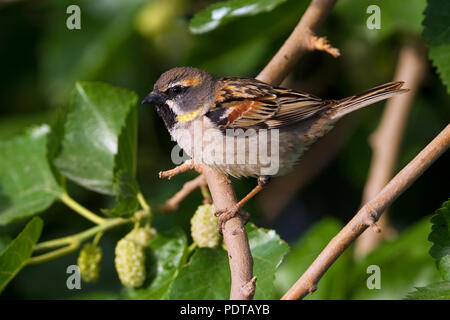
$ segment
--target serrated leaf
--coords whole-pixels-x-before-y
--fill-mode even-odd
[[[41,126],[28,130],[25,134],[7,142],[0,144],[0,224],[4,225],[16,220],[28,217],[46,209],[64,192],[55,180],[47,160],[47,141],[50,128],[46,125]]]
[[[290,252],[280,267],[276,275],[276,285],[279,292],[284,293],[291,287],[309,266],[328,243],[342,228],[342,224],[335,219],[327,218],[317,223],[293,245]],[[350,256],[348,252],[344,252],[342,256],[332,265],[319,282],[318,289],[312,294],[304,298],[317,300],[326,299],[345,299],[345,291],[347,283],[346,279],[343,275],[348,271],[348,265],[350,261]]]
[[[182,269],[170,288],[169,293],[169,299],[228,299],[230,288],[230,272],[227,254],[222,248],[213,249],[207,248],[199,248],[194,253],[189,263]],[[255,299],[272,299],[276,296],[273,282],[276,269],[289,249],[288,245],[272,230],[268,230],[255,227],[252,223],[246,226],[250,247],[254,262],[254,274],[258,278],[256,286]]]
[[[431,256],[436,259],[437,266],[444,280],[450,281],[450,200],[444,203],[441,208],[437,210],[431,220],[432,226],[432,230],[428,239],[434,244],[429,251]]]
[[[38,240],[41,234],[43,223],[41,219],[37,217],[35,217],[27,224],[23,230],[8,246],[2,253],[0,256],[0,294],[6,286],[17,274],[25,265],[26,262],[31,255],[35,244]]]
[[[116,158],[119,153],[119,138],[125,125],[129,113],[136,107],[137,97],[134,93],[125,89],[117,88],[107,84],[94,82],[78,82],[75,87],[71,107],[66,120],[64,137],[61,151],[55,159],[55,163],[63,175],[89,189],[100,193],[114,195],[114,187],[113,187],[115,172],[120,169],[116,165]],[[130,154],[130,161],[135,161]],[[130,164],[126,169],[135,165]]]
[[[146,283],[144,284],[145,288],[137,289],[128,289],[125,292],[125,298],[132,299],[144,299],[149,300],[166,299],[170,285],[177,275],[179,270],[185,263],[187,255],[187,241],[186,236],[181,229],[176,229],[171,231],[159,234],[150,244],[147,252],[148,264],[150,271]]]
[[[423,34],[426,44],[429,48],[429,56],[432,61],[434,66],[436,66],[443,83],[446,85],[448,94],[450,91],[450,33],[448,24],[450,20],[450,2],[446,0],[434,0],[428,2],[427,6],[424,13],[425,17],[423,22],[424,28]]]
[[[231,0],[213,4],[204,10],[196,14],[191,20],[189,26],[190,30],[195,34],[205,33],[215,29],[220,26],[239,17],[254,15],[264,12],[270,11],[287,0]]]
[[[411,292],[407,295],[406,299],[411,300],[450,300],[450,281],[445,281],[441,282],[434,283],[424,287],[420,287],[416,288],[416,291]]]

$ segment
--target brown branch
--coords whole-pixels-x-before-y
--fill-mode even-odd
[[[362,204],[366,203],[376,196],[381,189],[386,185],[393,175],[400,145],[411,107],[413,103],[413,99],[418,89],[424,73],[425,67],[425,61],[422,47],[405,46],[400,53],[394,81],[404,81],[406,87],[410,89],[409,94],[398,95],[388,100],[379,126],[371,136],[369,141],[373,151],[371,166],[366,185],[364,190]],[[356,240],[354,253],[356,257],[362,257],[374,249],[382,240],[391,236],[396,231],[389,225],[387,213],[384,213],[378,223],[382,231],[381,233],[375,233],[368,231],[365,232]]]
[[[223,227],[223,237],[227,248],[231,274],[231,282],[230,299],[235,300],[247,300],[252,299],[255,291],[255,285],[256,277],[253,277],[253,261],[245,229],[240,217],[237,216],[226,221]],[[174,169],[160,173],[160,178],[169,178],[188,170],[195,170],[204,176],[208,185],[214,204],[216,210],[225,210],[233,207],[236,203],[236,197],[230,179],[224,174],[216,171],[205,165],[200,165],[196,164],[191,160],[188,161]]]
[[[200,188],[207,185],[206,180],[203,175],[199,175],[198,177],[185,183],[182,188],[163,204],[160,208],[163,212],[170,212],[174,211],[178,209],[181,202],[191,193],[198,188]]]
[[[274,85],[279,85],[288,74],[297,62],[306,52],[314,50],[323,50],[331,54],[335,57],[339,56],[339,50],[334,48],[327,42],[325,38],[318,38],[315,33],[322,22],[328,15],[337,0],[313,0],[307,9],[296,27],[280,49],[258,76],[257,79]]]
[[[353,218],[329,243],[305,272],[281,299],[288,300],[299,299],[316,290],[319,281],[323,275],[342,253],[363,231],[369,227],[373,227],[377,230],[376,222],[384,211],[438,158],[450,147],[450,124],[436,137],[406,166],[371,200],[363,206]]]

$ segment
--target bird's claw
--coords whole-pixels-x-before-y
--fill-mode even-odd
[[[219,232],[222,234],[224,225],[227,221],[237,216],[238,215],[243,219],[244,223],[244,224],[248,222],[250,215],[249,213],[244,210],[242,210],[237,204],[232,207],[232,208],[228,209],[218,210],[215,213],[215,217],[219,216],[218,225]]]

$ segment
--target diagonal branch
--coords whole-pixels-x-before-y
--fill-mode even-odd
[[[287,300],[300,299],[316,290],[317,284],[321,278],[328,269],[351,243],[366,229],[370,226],[377,230],[376,222],[384,211],[437,159],[450,147],[450,124],[449,124],[405,167],[371,200],[361,208],[353,218],[329,243],[305,272],[281,299]]]

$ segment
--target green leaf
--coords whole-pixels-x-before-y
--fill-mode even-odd
[[[450,281],[450,200],[444,203],[441,208],[437,210],[431,220],[432,226],[432,230],[428,239],[434,244],[429,251],[431,256],[436,259],[436,262],[439,269],[444,280]]]
[[[190,30],[195,34],[204,33],[213,30],[222,25],[239,17],[254,15],[264,12],[270,11],[287,0],[230,0],[228,1],[216,3],[210,6],[206,9],[196,14],[191,20],[189,26]]]
[[[50,128],[46,125],[45,125],[28,130],[25,134],[7,142],[0,144],[0,224],[4,225],[16,220],[28,217],[46,209],[62,194],[62,190],[55,180],[47,160],[47,141]]]
[[[168,298],[171,300],[196,299],[200,300],[215,299],[228,299],[230,288],[230,271],[226,252],[221,248],[214,249],[208,248],[197,248],[193,254],[190,262],[184,267],[180,271],[178,276],[172,284],[169,290]]]
[[[432,0],[434,1],[429,1],[424,13],[425,17],[423,22],[424,28],[423,34],[426,44],[429,48],[429,56],[441,77],[442,81],[447,86],[447,92],[450,93],[450,33],[448,23],[450,20],[450,2],[446,0]]]
[[[268,62],[278,48],[281,40],[287,36],[297,24],[299,19],[309,3],[308,1],[287,1],[273,10],[243,19],[238,19],[231,22],[224,28],[218,28],[210,32],[193,36],[185,57],[180,61],[184,65],[191,65],[208,71],[218,76],[252,76]]]
[[[115,162],[116,171],[120,170],[124,170],[132,177],[136,177],[137,157],[137,123],[138,125],[137,116],[137,107],[133,106],[127,116],[125,125],[119,136],[119,152]]]
[[[41,219],[37,217],[35,217],[26,225],[24,229],[8,246],[2,253],[0,256],[0,294],[6,286],[17,274],[25,265],[27,260],[31,255],[35,244],[38,240],[41,234],[43,223]]]
[[[258,228],[249,222],[246,227],[248,235],[250,247],[254,262],[254,273],[257,277],[256,288],[254,299],[275,299],[277,298],[274,285],[275,277],[275,273],[282,261],[284,257],[288,252],[289,248],[288,244],[281,240],[278,234],[273,230]]]
[[[169,295],[169,299],[228,299],[229,297],[231,279],[228,259],[226,251],[221,248],[214,249],[206,248],[199,248],[194,253],[189,263],[183,267],[170,288]],[[289,249],[288,245],[272,230],[257,228],[252,224],[246,226],[250,246],[254,262],[254,273],[258,278],[256,286],[255,299],[273,299],[275,296],[274,283],[274,277],[276,269]]]
[[[411,300],[450,300],[450,281],[444,281],[440,282],[434,283],[424,287],[420,287],[416,288],[416,291],[411,292],[407,295],[406,299]]]
[[[120,216],[125,217],[133,215],[139,209],[139,203],[137,196],[140,191],[139,186],[135,178],[136,174],[137,152],[137,108],[134,108],[129,114],[126,121],[126,124],[119,138],[119,153],[116,159],[115,164],[116,172],[113,186],[116,196],[116,206],[112,209],[107,209],[101,210],[111,216]]]
[[[349,0],[340,0],[337,3],[333,12],[339,14],[342,25],[351,31],[353,36],[358,35],[369,40],[375,41],[379,41],[399,32],[420,34],[422,28],[421,24],[423,16],[422,13],[426,5],[426,0],[410,0],[404,1],[393,0],[385,1],[361,0],[357,1]],[[366,13],[367,8],[372,5],[377,5],[380,9],[380,29],[368,29],[366,24],[367,20],[373,13]]]
[[[102,209],[101,211],[110,216],[117,217],[127,217],[133,215],[139,208],[139,203],[137,199],[137,195],[139,191],[139,187],[135,179],[129,175],[128,171],[119,171],[116,175],[116,180],[114,184],[114,189],[115,187],[117,205],[111,209]]]
[[[4,249],[6,249],[9,244],[12,240],[10,237],[2,233],[0,233],[0,254],[2,253]]]
[[[132,299],[144,299],[148,300],[167,299],[168,290],[170,285],[177,275],[179,271],[186,261],[187,255],[187,241],[186,236],[182,230],[177,228],[171,231],[159,234],[154,240],[152,240],[147,251],[148,262],[147,264],[150,271],[144,288],[138,289],[127,289],[125,292],[125,298]]]
[[[293,245],[290,252],[280,267],[276,275],[276,286],[280,294],[286,292],[297,280],[309,266],[328,243],[342,228],[342,224],[335,219],[327,218],[317,223]],[[345,299],[347,280],[345,276],[349,269],[348,267],[351,258],[349,252],[344,252],[325,274],[318,284],[318,289],[311,295],[304,298],[307,299]]]
[[[66,119],[64,138],[62,142],[62,150],[56,158],[55,163],[63,175],[83,186],[91,190],[110,195],[115,194],[113,186],[116,172],[122,168],[126,170],[135,166],[134,161],[135,153],[129,153],[128,158],[118,162],[116,167],[116,158],[120,152],[119,147],[119,138],[122,132],[129,114],[136,107],[137,97],[134,93],[127,90],[114,87],[104,83],[88,82],[78,82],[75,87],[71,107]]]

